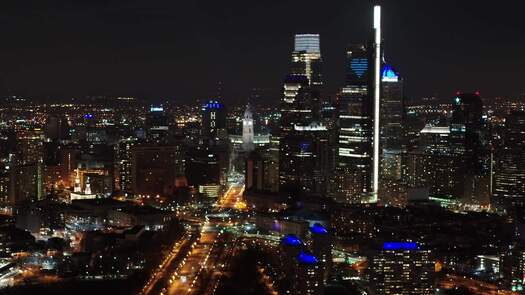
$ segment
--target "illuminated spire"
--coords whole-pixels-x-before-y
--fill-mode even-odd
[[[374,47],[375,51],[374,56],[374,119],[373,146],[373,197],[372,202],[377,202],[377,195],[379,187],[379,152],[380,130],[380,102],[381,80],[381,9],[380,5],[376,5],[374,8],[374,19],[373,26],[375,34]]]

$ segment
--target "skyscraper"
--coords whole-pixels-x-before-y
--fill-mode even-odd
[[[202,136],[206,139],[213,142],[226,138],[226,112],[225,107],[222,103],[217,100],[210,100],[202,107]]]
[[[347,77],[346,85],[341,91],[337,101],[337,118],[338,144],[333,192],[337,200],[343,202],[358,203],[362,202],[362,196],[372,193],[372,120],[371,116],[372,106],[369,93],[370,75],[370,51],[363,45],[352,45],[347,52]]]
[[[379,187],[381,202],[396,205],[402,205],[405,201],[403,196],[401,179],[402,169],[403,137],[403,116],[404,112],[403,95],[403,80],[395,70],[389,64],[383,64],[381,77],[382,81],[382,89],[380,113],[380,186]]]
[[[338,201],[354,203],[369,202],[376,202],[379,185],[380,147],[381,57],[381,6],[374,6],[373,34],[374,38],[368,46],[360,45],[354,45],[347,52],[347,78],[346,85],[341,90],[338,100],[338,146],[335,175],[331,189],[332,194]]]
[[[514,112],[507,117],[505,123],[505,133],[503,137],[503,145],[496,152],[493,183],[493,202],[499,209],[508,209],[517,205],[525,205],[525,135],[523,132],[525,129],[525,112]]]
[[[459,93],[454,100],[454,109],[452,113],[450,138],[451,140],[451,151],[454,157],[456,157],[460,164],[456,172],[456,176],[461,179],[464,188],[458,192],[456,197],[461,198],[463,203],[467,204],[484,205],[488,205],[490,192],[490,154],[487,142],[484,137],[485,129],[482,112],[483,108],[482,101],[478,93]]]
[[[310,193],[320,193],[325,192],[325,180],[328,173],[328,135],[326,127],[319,124],[320,96],[322,83],[319,65],[321,60],[319,41],[319,35],[313,34],[304,34],[295,36],[295,47],[292,53],[291,70],[284,82],[283,95],[281,102],[281,116],[279,154],[279,168],[280,188],[284,190],[300,191]]]
[[[461,165],[460,159],[451,153],[451,131],[449,126],[425,126],[420,132],[419,144],[423,157],[423,161],[418,163],[423,167],[417,170],[422,172],[425,184],[429,186],[429,194],[432,199],[444,203],[449,203],[458,201],[455,196],[463,190],[462,182],[458,174],[458,169]]]
[[[41,200],[44,196],[44,174],[43,155],[44,151],[43,146],[44,136],[43,131],[39,128],[23,128],[17,132],[17,151],[13,168],[12,181],[14,184],[14,200],[10,201],[15,204],[29,200]]]
[[[329,165],[328,161],[330,151],[328,141],[328,132],[325,126],[313,123],[307,126],[299,125],[295,125],[293,131],[287,133],[281,140],[280,147],[279,163],[280,172],[279,176],[280,180],[280,189],[296,192],[298,191],[308,193],[324,193],[326,190],[326,180],[329,173],[328,169]]]
[[[306,76],[302,75],[288,75],[284,81],[283,90],[283,94],[281,102],[281,109],[280,107],[281,114],[280,131],[281,137],[285,135],[288,132],[292,131],[295,125],[298,124],[305,125],[311,122],[312,119],[311,96],[309,89],[308,80]]]
[[[307,77],[310,84],[315,87],[322,85],[321,66],[321,61],[320,38],[319,34],[296,34],[295,37],[294,51],[292,54],[292,63],[304,63],[304,75]]]
[[[287,294],[308,295],[320,295],[324,293],[324,268],[318,258],[305,250],[305,246],[300,239],[293,235],[286,235],[281,241],[279,248],[280,265],[282,276],[280,281],[280,285]]]
[[[421,249],[417,243],[411,242],[385,242],[381,251],[371,259],[371,280],[373,289],[379,294],[414,294],[427,295],[434,294],[433,282],[434,264],[430,257],[430,251]]]

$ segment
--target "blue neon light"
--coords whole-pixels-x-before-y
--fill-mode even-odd
[[[385,81],[398,81],[399,78],[398,73],[397,75],[395,71],[390,65],[386,64],[383,66],[382,75],[382,80]]]
[[[93,114],[85,114],[84,117],[86,119],[92,119],[93,118]]]
[[[416,242],[385,242],[383,245],[383,250],[418,250],[419,248]]]
[[[290,234],[285,236],[282,241],[285,245],[292,246],[297,246],[302,245],[302,243],[300,239],[297,236],[293,235]]]
[[[297,258],[300,263],[309,264],[316,264],[318,263],[318,259],[313,255],[307,253],[303,251],[301,251]]]
[[[311,232],[315,234],[328,234],[328,232],[325,227],[318,223],[317,223],[310,227]]]

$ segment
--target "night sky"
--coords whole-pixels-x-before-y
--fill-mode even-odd
[[[225,101],[245,101],[254,87],[266,89],[267,99],[276,101],[279,97],[281,82],[287,72],[294,33],[320,33],[327,93],[332,96],[343,83],[345,49],[348,44],[366,41],[371,23],[371,3],[361,0],[288,1],[241,1],[112,0],[100,1],[13,0],[0,3],[0,92],[34,96],[132,95],[160,99],[171,99],[184,102],[216,95],[218,82],[222,81]],[[383,22],[386,59],[406,78],[408,95],[415,98],[428,95],[451,96],[457,89],[480,90],[483,96],[516,95],[525,92],[524,74],[525,24],[521,19],[524,4],[519,1],[462,1],[389,0],[383,4]]]

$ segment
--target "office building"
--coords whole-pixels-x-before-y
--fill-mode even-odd
[[[478,93],[458,93],[454,100],[454,108],[452,113],[450,139],[451,143],[451,153],[458,161],[462,163],[461,167],[462,171],[458,171],[458,175],[462,178],[463,189],[459,191],[455,197],[462,199],[463,204],[476,205],[488,205],[490,197],[490,172],[491,168],[490,157],[490,153],[485,133],[486,129],[483,118],[483,105],[480,97]]]
[[[308,193],[324,193],[326,190],[327,178],[329,174],[330,163],[329,163],[331,148],[330,150],[328,139],[329,133],[325,126],[313,123],[308,125],[295,125],[293,131],[288,132],[281,137],[279,160],[279,174],[280,184],[279,186],[282,191]]]
[[[226,122],[226,111],[225,107],[222,103],[217,100],[209,100],[202,108],[202,129],[201,134],[204,139],[209,142],[216,142],[227,139]]]
[[[402,157],[405,145],[403,141],[404,137],[403,124],[404,111],[403,92],[403,83],[402,79],[396,71],[390,65],[384,64],[382,71],[382,89],[380,115],[380,185],[379,190],[380,202],[395,205],[404,205],[406,202],[403,192],[402,169]]]
[[[372,120],[371,116],[372,106],[369,93],[370,73],[370,51],[363,45],[353,45],[347,52],[347,72],[346,85],[341,91],[337,100],[337,133],[338,139],[337,144],[336,167],[334,181],[331,191],[337,201],[347,203],[360,203],[368,197],[372,192]]]
[[[309,84],[315,88],[322,86],[323,82],[322,83],[321,64],[322,62],[320,44],[320,34],[296,34],[295,37],[294,51],[292,54],[292,63],[303,64],[302,69],[298,66],[296,74],[300,74],[304,75],[308,78]]]
[[[503,144],[496,151],[496,155],[494,161],[493,192],[493,198],[492,203],[499,209],[504,210],[525,204],[525,135],[523,132],[525,129],[525,112],[514,112],[507,116],[505,123],[505,131],[503,137]]]
[[[148,196],[168,196],[174,192],[176,177],[184,174],[185,170],[185,156],[182,145],[174,143],[169,145],[145,144],[138,144],[131,147],[131,189],[135,195]]]
[[[116,183],[116,188],[125,193],[128,193],[132,191],[132,150],[133,146],[137,144],[137,139],[132,137],[126,138],[120,140],[116,147],[116,157],[115,161],[116,165],[116,173],[117,175],[115,183]]]
[[[385,242],[382,249],[370,259],[371,263],[371,283],[374,290],[378,295],[385,294],[394,294],[427,295],[434,294],[434,277],[435,265],[431,258],[431,254],[429,250],[421,249],[417,243],[411,242]]]
[[[318,259],[320,270],[323,274],[323,280],[326,282],[328,279],[331,272],[332,266],[332,234],[328,231],[326,227],[319,223],[314,223],[310,228],[311,247],[313,255],[315,255]]]
[[[296,235],[286,235],[281,241],[279,248],[280,269],[282,275],[280,279],[280,286],[287,294],[306,295],[320,295],[324,293],[324,270],[316,256],[305,250],[305,245]]]

